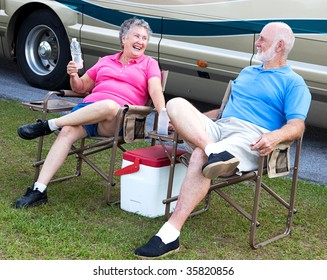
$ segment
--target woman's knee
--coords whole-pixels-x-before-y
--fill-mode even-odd
[[[110,100],[101,100],[103,101],[96,102],[97,107],[97,111],[98,113],[103,115],[106,116],[111,119],[111,118],[115,117],[120,107],[120,105],[114,101]]]
[[[64,126],[59,133],[56,141],[73,143],[80,139],[87,136],[86,130],[82,127],[84,126]]]

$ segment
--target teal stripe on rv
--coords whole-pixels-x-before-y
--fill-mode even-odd
[[[290,25],[294,33],[313,34],[327,34],[327,19],[285,19],[281,18],[277,19],[253,20],[225,21],[192,21],[176,19],[165,19],[154,17],[145,16],[141,17],[149,23],[154,33],[177,36],[217,36],[244,35],[256,33],[259,33],[265,24],[272,21],[282,21]],[[137,15],[103,7],[82,0],[60,1],[59,2],[74,10],[107,23],[118,26],[120,26],[123,21]]]

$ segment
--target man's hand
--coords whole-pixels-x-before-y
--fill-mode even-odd
[[[280,143],[279,139],[276,136],[274,132],[269,132],[264,134],[255,142],[256,143],[251,144],[251,150],[258,150],[260,156],[265,156],[269,154],[275,149],[276,145]]]
[[[286,142],[293,141],[300,138],[304,131],[305,125],[303,120],[294,118],[288,121],[282,128],[269,132],[263,134],[256,142],[251,145],[251,150],[258,150],[260,156],[265,156],[272,152],[278,144]]]

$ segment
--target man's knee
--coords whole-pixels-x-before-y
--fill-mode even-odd
[[[170,117],[176,115],[178,115],[180,112],[181,108],[183,108],[183,107],[187,101],[183,98],[179,97],[177,97],[172,99],[167,102],[166,107],[168,113]]]

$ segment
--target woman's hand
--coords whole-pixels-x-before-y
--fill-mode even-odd
[[[76,63],[74,61],[70,61],[67,66],[67,74],[72,78],[77,76],[78,78],[78,69]]]
[[[168,130],[170,132],[174,132],[175,130],[175,129],[172,123],[169,121]]]

